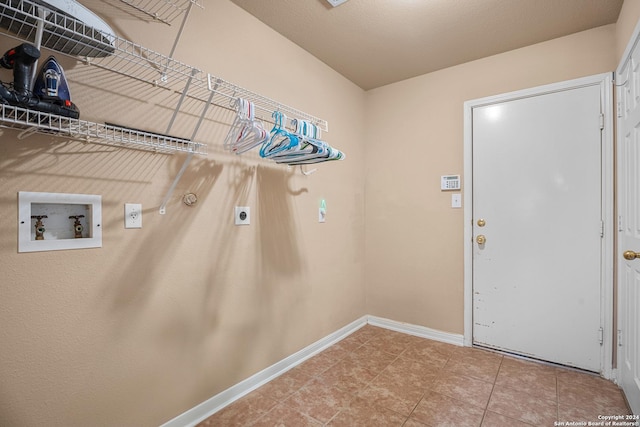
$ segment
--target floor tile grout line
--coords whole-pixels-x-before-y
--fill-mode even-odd
[[[554,373],[555,384],[556,392],[556,421],[560,421],[560,393],[558,379],[558,370],[555,370]]]
[[[332,367],[343,361],[347,358],[349,354],[353,354],[357,350],[366,345],[374,337],[371,337],[365,341],[360,343],[355,349],[351,351],[347,350],[345,356],[338,361],[332,365]],[[334,419],[340,415],[340,413],[346,408],[340,408],[340,410],[335,413],[327,422],[322,425],[324,426],[329,426]],[[351,393],[350,401],[346,404],[349,405],[357,398],[358,391]],[[368,383],[366,383],[364,387],[366,387],[377,378],[380,374],[380,372],[377,376]],[[329,369],[324,370],[321,374],[322,375],[332,368],[327,368]],[[376,333],[374,336],[379,334]]]
[[[481,421],[479,427],[481,427],[484,422],[485,418],[487,415],[488,410],[496,385],[498,376],[501,368],[504,362],[504,356],[502,355],[501,357],[500,364],[497,371],[492,384],[492,388],[487,401]]]
[[[402,354],[406,352],[411,345],[407,345],[401,352],[395,354],[381,350],[383,352],[395,356],[385,367],[378,372],[376,376],[363,386],[361,390],[363,390],[370,386],[374,381],[382,375],[387,368],[400,358]],[[410,414],[406,416],[391,409],[387,408],[395,413],[405,417],[403,425],[410,419],[411,415],[420,402],[424,397],[428,391],[425,391],[409,413]],[[341,411],[338,411],[331,420],[330,420],[324,425],[329,425],[329,423],[339,415]],[[358,348],[364,346],[370,342],[373,338],[373,337],[361,344]],[[356,395],[352,401],[356,398],[358,393],[356,391]]]
[[[253,425],[279,407],[286,407],[287,401],[311,382],[327,375],[328,371],[340,363],[348,359],[350,355],[357,354],[357,358],[350,359],[361,367],[375,372],[371,379],[361,383],[358,387],[349,393],[349,401],[345,405],[341,405],[337,412],[325,423],[310,415],[306,411],[291,407],[287,409],[292,409],[310,419],[318,422],[322,425],[327,426],[357,399],[359,395],[385,373],[394,363],[403,358],[408,361],[421,362],[425,357],[418,357],[419,353],[413,355],[417,357],[407,357],[407,353],[411,348],[418,349],[417,344],[413,342],[406,342],[395,348],[401,348],[401,351],[389,351],[384,346],[385,336],[381,333],[369,333],[366,340],[360,341],[365,337],[361,337],[345,346],[352,349],[342,348],[339,353],[341,357],[324,361],[330,365],[321,371],[314,371],[313,375],[309,375],[303,383],[290,389],[287,387],[282,389],[287,393],[278,399],[271,399],[276,403],[268,410],[249,422]],[[434,371],[434,376],[428,386],[424,386],[413,407],[405,408],[401,413],[382,404],[381,406],[404,418],[403,425],[409,421],[422,401],[433,391],[435,381],[445,375],[448,364],[457,357],[455,352],[450,351],[446,353],[446,360]],[[491,382],[491,389],[480,422],[480,427],[487,419],[489,406],[497,390],[497,382],[502,372],[506,372],[506,361],[511,359],[501,354],[500,362]],[[555,386],[555,419],[560,420],[560,375],[563,371],[556,369],[552,372]],[[377,355],[369,355],[359,350],[368,345],[369,349],[375,351]],[[461,376],[483,380],[467,373],[463,373],[452,371]],[[363,403],[368,404],[375,402],[375,398],[370,400],[363,397]],[[372,360],[380,355],[379,364]],[[515,419],[528,425],[529,424],[519,417]],[[512,417],[498,413],[502,417],[510,418]],[[440,348],[434,348],[433,350],[440,353]],[[402,371],[398,371],[398,375],[402,376]],[[444,350],[441,355],[445,355]],[[405,410],[411,408],[409,412]],[[363,356],[372,356],[368,358]],[[378,366],[382,366],[381,370]]]
[[[425,397],[429,391],[425,390],[420,398],[414,406],[413,408],[407,417],[407,418],[403,424],[404,425],[410,419],[412,414],[414,413],[416,409]]]

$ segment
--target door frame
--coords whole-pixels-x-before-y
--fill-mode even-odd
[[[614,241],[615,237],[614,216],[614,147],[613,78],[613,73],[605,73],[502,94],[464,102],[464,255],[464,346],[473,346],[473,197],[472,118],[473,108],[587,86],[599,85],[601,89],[601,110],[604,114],[602,137],[602,216],[604,224],[604,235],[602,240],[601,279],[601,323],[603,330],[602,360],[601,373],[606,379],[611,379],[613,374],[614,309],[613,298],[614,272]]]
[[[640,19],[636,24],[633,32],[628,40],[624,51],[620,59],[616,69],[616,76],[619,81],[616,86],[616,129],[622,129],[620,125],[623,119],[621,111],[622,106],[619,94],[624,89],[624,85],[629,76],[621,73],[632,58],[634,50],[640,41]],[[615,290],[616,294],[616,309],[617,331],[619,334],[625,319],[622,318],[624,311],[618,309],[623,303],[620,291],[620,275],[623,270],[623,263],[621,255],[627,248],[623,247],[623,238],[617,239],[616,250],[616,286]],[[617,351],[616,356],[617,368],[614,373],[618,384],[622,385],[622,380],[620,371],[620,367],[623,362],[623,351]],[[623,152],[622,147],[622,143],[625,137],[620,137],[620,134],[616,134],[616,146],[618,165],[621,165]],[[622,213],[619,205],[617,212],[619,225],[617,230],[619,234],[623,232]],[[617,173],[618,184],[622,178],[622,167]],[[622,201],[620,196],[616,202],[621,205]],[[634,408],[629,408],[633,411]]]

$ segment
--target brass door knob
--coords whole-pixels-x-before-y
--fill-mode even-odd
[[[633,260],[637,258],[640,258],[640,253],[629,250],[628,250],[623,253],[623,257],[628,260]]]
[[[486,237],[483,235],[478,235],[476,238],[476,242],[480,245],[482,245],[486,243]]]
[[[484,219],[480,219],[477,221],[477,225],[480,227],[484,227],[486,225],[486,221]]]

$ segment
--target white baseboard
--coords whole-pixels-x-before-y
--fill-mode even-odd
[[[367,324],[367,316],[362,317],[331,334],[242,381],[214,396],[164,424],[160,427],[191,427],[196,425],[223,408],[270,381],[279,376],[336,343]]]
[[[395,321],[379,317],[369,315],[367,318],[367,323],[375,326],[384,328],[411,335],[460,346],[464,346],[464,339],[463,335],[449,333],[425,327],[407,323]]]
[[[286,372],[346,337],[367,324],[421,337],[456,345],[463,346],[463,336],[440,331],[421,326],[395,321],[374,316],[366,315],[310,345],[214,396],[162,425],[161,427],[192,427],[254,390]]]

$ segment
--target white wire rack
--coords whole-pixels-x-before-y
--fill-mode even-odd
[[[305,120],[314,124],[324,131],[328,132],[328,122],[324,120],[312,115],[264,96],[260,95],[249,90],[224,80],[224,79],[207,74],[207,84],[210,91],[214,93],[212,103],[219,106],[228,106],[233,101],[239,98],[243,98],[254,103],[256,110],[261,111],[260,118],[266,121],[273,122],[272,115],[274,111],[278,111],[287,115],[287,117]]]
[[[0,28],[5,29],[9,35],[14,35],[18,38],[31,41],[39,48],[40,44],[36,40],[41,37],[43,46],[53,50],[77,56],[106,56],[113,53],[112,35],[106,34],[84,24],[62,13],[55,12],[33,1],[13,0],[2,0],[0,6]],[[39,35],[39,21],[44,24]]]
[[[83,23],[61,13],[47,9],[41,40],[41,45],[50,49],[135,79],[155,84],[166,84],[171,81],[175,83],[185,80],[191,76],[193,67],[181,63],[163,55],[112,34],[108,34],[87,26]],[[39,16],[38,10],[44,7],[29,0],[11,0],[0,5],[0,30],[8,36],[37,44]]]
[[[18,40],[32,42],[38,47],[43,46],[60,53],[74,57],[86,63],[150,85],[154,87],[173,91],[180,96],[165,133],[169,133],[186,97],[202,102],[202,109],[190,139],[185,139],[116,126],[67,118],[7,105],[1,105],[0,127],[23,129],[21,137],[33,133],[45,133],[79,140],[168,153],[179,151],[187,152],[188,156],[160,206],[160,213],[164,214],[168,200],[194,154],[207,155],[207,143],[193,142],[211,104],[229,110],[237,98],[243,98],[253,103],[262,120],[272,122],[272,112],[279,111],[291,119],[299,119],[311,122],[326,132],[329,126],[326,121],[231,83],[223,79],[173,59],[173,52],[177,44],[177,39],[170,55],[166,56],[112,34],[95,29],[59,11],[54,10],[35,0],[0,0],[0,33]],[[171,22],[180,15],[184,15],[182,27],[193,5],[201,6],[197,0],[119,0],[130,6],[163,21]]]
[[[130,148],[163,153],[184,152],[203,155],[207,155],[207,145],[180,138],[111,125],[92,122],[64,117],[8,105],[0,104],[0,127],[20,129],[24,130],[18,135],[21,139],[33,133],[47,134],[85,142],[97,143],[117,146],[123,148]]]
[[[119,1],[125,4],[146,16],[154,20],[170,25],[174,22],[175,19],[186,14],[192,4],[203,8],[201,2],[196,0],[121,0]]]
[[[42,45],[64,54],[79,58],[86,63],[147,83],[153,86],[173,90],[191,98],[228,109],[232,101],[238,97],[242,97],[254,103],[256,109],[264,113],[263,120],[270,121],[273,111],[279,111],[291,118],[297,118],[310,121],[326,132],[329,124],[324,120],[251,91],[137,44],[114,35],[105,33],[86,26],[81,22],[55,11],[47,10],[46,19],[42,36]],[[44,7],[31,0],[1,0],[0,9],[0,30],[9,36],[23,40],[36,41],[38,27],[38,9]]]

